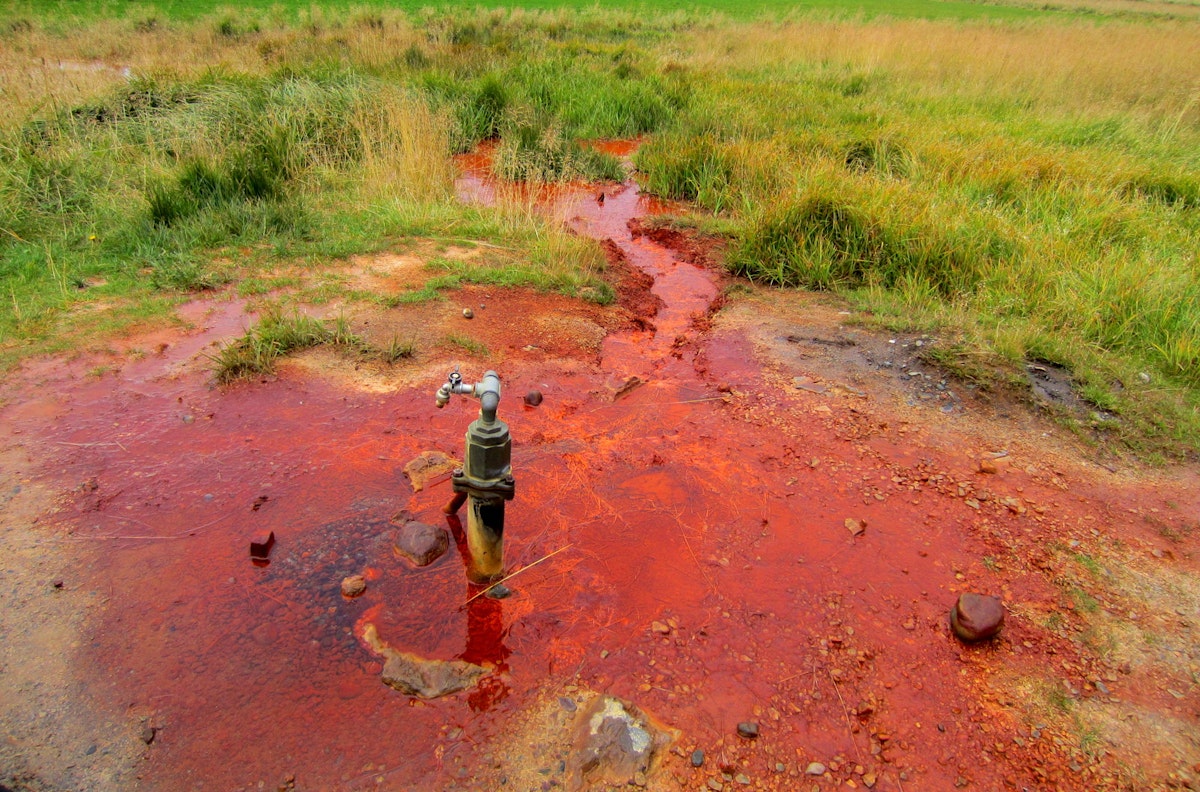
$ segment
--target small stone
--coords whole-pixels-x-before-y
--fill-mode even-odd
[[[721,393],[732,393],[732,387],[729,383],[725,382],[718,383],[717,391]]]
[[[495,583],[487,591],[486,597],[495,600],[502,600],[511,596],[513,591],[502,583]]]
[[[558,700],[562,707],[569,712],[575,712],[577,709],[577,704],[573,699],[567,696],[561,696]]]
[[[474,312],[469,308],[464,308],[462,312],[463,317],[467,319],[472,319],[474,316]]]
[[[632,779],[631,778],[633,786],[644,788],[647,784],[647,776],[640,770],[634,772]]]
[[[714,792],[722,792],[724,787],[722,783],[715,779],[709,779],[707,783],[708,788]]]
[[[739,784],[745,786],[751,784],[751,779],[744,774],[740,773],[735,776],[734,780]]]
[[[258,534],[250,543],[250,556],[256,560],[267,560],[275,542],[275,537],[273,531]]]
[[[807,767],[805,771],[807,775],[816,776],[822,776],[826,771],[826,766],[819,762],[812,762]]]
[[[140,736],[143,742],[147,745],[152,744],[155,740],[157,729],[152,726],[145,726],[141,731]]]
[[[665,636],[670,634],[671,630],[667,624],[659,621],[653,621],[651,627],[651,631],[657,634]]]
[[[543,402],[543,394],[538,390],[534,389],[527,392],[524,397],[524,405],[531,407],[537,407]]]
[[[878,778],[874,772],[868,772],[862,776],[863,784],[869,789],[874,788]]]
[[[742,722],[737,725],[737,734],[744,739],[756,739],[759,735],[759,727],[757,723],[753,722]]]
[[[439,558],[447,551],[449,544],[447,532],[439,527],[414,521],[407,523],[399,529],[396,535],[395,546],[396,553],[410,560],[418,566],[427,566]]]
[[[852,518],[846,518],[844,522],[845,527],[850,531],[853,538],[863,534],[867,525],[866,521],[862,521]]]
[[[697,749],[690,755],[690,762],[693,767],[698,768],[703,765],[705,757],[704,751],[701,749]]]
[[[56,579],[52,584],[54,589],[62,589],[65,585],[63,579]]]
[[[361,575],[352,575],[344,578],[341,583],[341,594],[347,598],[354,598],[359,596],[365,592],[367,586],[365,578]]]
[[[967,592],[960,595],[950,614],[950,623],[955,634],[964,642],[976,642],[990,638],[997,634],[1003,625],[1004,617],[1004,606],[998,597]]]

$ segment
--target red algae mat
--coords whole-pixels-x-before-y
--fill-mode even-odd
[[[49,694],[11,683],[3,713],[28,789],[551,789],[565,782],[528,739],[540,703],[576,691],[601,691],[635,704],[676,735],[644,781],[651,789],[1147,789],[1188,780],[1197,761],[1194,528],[1200,507],[1194,472],[1114,473],[1089,462],[1036,417],[1010,418],[966,394],[921,402],[903,372],[853,363],[870,342],[827,303],[760,292],[722,304],[723,277],[631,223],[649,209],[632,184],[559,196],[575,231],[607,241],[616,270],[643,277],[653,299],[589,354],[549,356],[530,327],[502,317],[562,309],[552,298],[493,288],[472,327],[487,325],[488,359],[422,351],[404,383],[371,390],[305,365],[285,365],[276,378],[213,388],[202,351],[250,324],[239,302],[196,302],[181,310],[194,329],[138,342],[149,354],[125,354],[117,370],[94,376],[95,360],[32,363],[5,383],[0,428],[9,544],[58,554],[59,565],[9,573],[26,587],[5,622],[22,641],[15,618],[67,619],[55,663],[29,651],[3,658],[26,680],[45,662],[48,686],[61,692],[52,735],[32,722]],[[439,412],[433,394],[455,364],[468,382],[495,367],[505,383],[499,416],[511,425],[517,493],[506,514],[509,599],[474,598],[455,551],[419,570],[393,552],[394,514],[447,527],[445,476],[415,492],[402,467],[426,450],[460,458],[463,433],[478,403],[456,399]],[[362,639],[368,623],[389,646],[431,659],[464,659],[496,669],[476,688],[429,702],[405,697],[380,682],[383,662]],[[1001,596],[1008,618],[997,640],[967,647],[950,634],[946,614],[965,590]],[[271,530],[276,540],[267,565],[252,564],[248,543]],[[339,582],[353,573],[366,576],[366,594],[346,600]],[[545,396],[535,409],[520,400],[532,388]],[[756,740],[738,736],[743,722],[758,724]]]

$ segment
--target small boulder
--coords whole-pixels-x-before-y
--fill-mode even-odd
[[[440,527],[413,521],[406,524],[397,531],[395,545],[395,552],[411,561],[418,566],[427,566],[445,554],[449,546],[449,539],[446,531]]]
[[[1004,620],[1004,606],[999,598],[988,595],[982,595],[968,592],[961,594],[950,614],[950,624],[956,636],[963,641],[969,643],[981,641],[991,638],[1000,631]]]
[[[649,777],[655,756],[670,742],[670,735],[656,728],[645,715],[632,705],[610,696],[597,696],[584,711],[577,713],[574,737],[575,750],[567,761],[571,779],[570,789],[596,789],[637,785],[637,781]]]

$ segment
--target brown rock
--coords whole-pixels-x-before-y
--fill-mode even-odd
[[[1004,606],[998,597],[967,592],[960,595],[950,614],[950,623],[955,634],[964,642],[975,642],[985,640],[994,636],[1000,631],[1004,620]]]
[[[646,715],[633,705],[610,696],[598,696],[588,706],[577,713],[573,733],[574,750],[567,762],[569,780],[568,789],[605,789],[629,786],[645,786],[650,780],[655,758],[670,742],[671,736],[654,725]]]
[[[1007,468],[1008,462],[1005,458],[985,457],[979,460],[979,472],[986,474],[997,474],[1002,472]]]
[[[352,575],[343,579],[341,583],[341,591],[343,595],[348,598],[354,598],[359,596],[365,592],[367,586],[365,579],[362,575]]]
[[[427,566],[439,558],[447,551],[449,544],[447,532],[442,528],[418,522],[409,522],[398,530],[396,535],[395,550],[397,554],[407,558],[418,566]]]
[[[524,397],[524,404],[531,407],[537,407],[543,402],[543,396],[541,392],[537,390],[529,390]]]

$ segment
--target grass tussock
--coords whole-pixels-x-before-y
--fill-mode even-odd
[[[359,356],[392,364],[412,357],[416,351],[413,343],[395,337],[382,347],[374,347],[352,332],[344,316],[330,321],[322,321],[297,312],[286,313],[277,305],[271,305],[245,335],[223,346],[212,358],[214,377],[219,384],[228,384],[238,380],[273,374],[279,359],[291,353],[319,346],[332,346]]]

